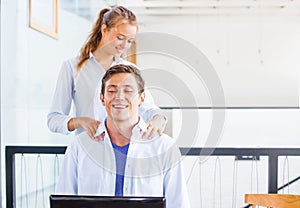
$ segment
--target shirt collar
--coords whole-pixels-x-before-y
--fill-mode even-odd
[[[139,116],[139,120],[138,124],[133,128],[140,128],[138,129],[143,131],[143,132],[147,131],[147,125],[145,121],[140,117]]]
[[[140,140],[142,138],[142,134],[147,131],[147,125],[144,120],[140,117],[139,118],[139,122],[133,127],[132,132],[131,140]],[[100,124],[96,132],[95,136],[98,136],[104,133],[106,138],[108,138],[108,132],[106,128],[106,124],[107,118],[105,118]]]

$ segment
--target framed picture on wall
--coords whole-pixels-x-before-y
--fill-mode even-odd
[[[58,0],[29,0],[29,27],[45,34],[53,38],[58,39]]]

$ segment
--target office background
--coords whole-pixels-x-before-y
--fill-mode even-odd
[[[121,3],[132,7],[140,19],[139,33],[155,32],[173,35],[186,41],[199,49],[212,65],[223,87],[225,100],[225,120],[220,137],[217,141],[217,147],[300,147],[299,73],[300,65],[299,57],[300,51],[300,1],[261,1],[246,1],[254,6],[248,8],[242,0],[238,1],[242,6],[235,9],[225,7],[231,1],[220,0],[215,5],[202,9],[183,9],[178,11],[164,6],[155,10],[134,6],[134,1],[122,1]],[[88,34],[96,14],[95,8],[107,6],[110,1],[104,1],[96,5],[86,1],[91,7],[88,18],[80,16],[80,10],[67,8],[68,3],[76,5],[76,1],[59,1],[58,40],[28,27],[29,1],[17,0],[1,0],[1,157],[2,203],[4,203],[5,193],[4,172],[5,168],[4,151],[5,145],[67,145],[73,135],[64,136],[48,132],[46,118],[52,99],[58,74],[63,61],[76,55]],[[169,110],[177,104],[171,95],[161,90],[166,81],[158,75],[152,75],[161,81],[162,85],[152,89],[157,104],[168,109],[166,111],[170,117],[167,132],[176,138],[180,134],[182,123],[182,115],[186,113],[191,117],[197,114],[198,130],[197,135],[193,137],[192,147],[204,146],[213,122],[210,95],[203,81],[190,77],[191,70],[178,59],[159,54],[137,54],[137,64],[143,69],[157,69],[174,74],[182,80],[198,100],[190,109]],[[192,172],[188,186],[192,204],[198,203],[196,183],[200,183],[196,172]],[[185,158],[184,163],[187,179],[190,174],[197,158]],[[290,177],[299,175],[300,168],[292,158],[290,164],[293,168],[290,173]],[[202,170],[214,170],[216,162],[204,163]],[[202,181],[204,190],[212,190],[211,181]],[[265,181],[265,166],[261,165],[261,181]],[[233,166],[228,171],[228,177],[225,172],[223,177],[232,178]],[[223,167],[232,164],[232,160],[222,160]],[[231,202],[231,193],[224,195],[225,202]],[[299,183],[292,191],[300,193]],[[212,173],[208,171],[206,175],[214,180]],[[183,101],[182,107],[186,107],[190,104]],[[233,181],[222,181],[229,186]],[[188,4],[197,4],[196,1],[187,1]],[[238,207],[243,203],[240,195]],[[265,185],[261,185],[260,190],[266,190]],[[44,171],[46,177],[51,171]],[[144,1],[150,4],[156,1]],[[248,190],[246,185],[241,189]],[[165,5],[169,3],[158,1]],[[180,145],[185,146],[184,141]]]

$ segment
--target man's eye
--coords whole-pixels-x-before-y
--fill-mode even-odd
[[[120,36],[117,36],[117,39],[121,41],[124,40],[124,37]]]
[[[118,91],[114,90],[108,90],[109,93],[116,93]]]
[[[131,93],[135,91],[131,88],[125,88],[124,91],[126,93]]]

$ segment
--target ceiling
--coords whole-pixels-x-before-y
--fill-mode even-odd
[[[139,16],[175,16],[184,15],[182,16],[201,15],[211,16],[214,15],[255,15],[259,14],[264,15],[300,15],[300,0],[60,0],[60,7],[88,19],[93,21],[100,8],[116,5],[124,5],[134,11]]]

